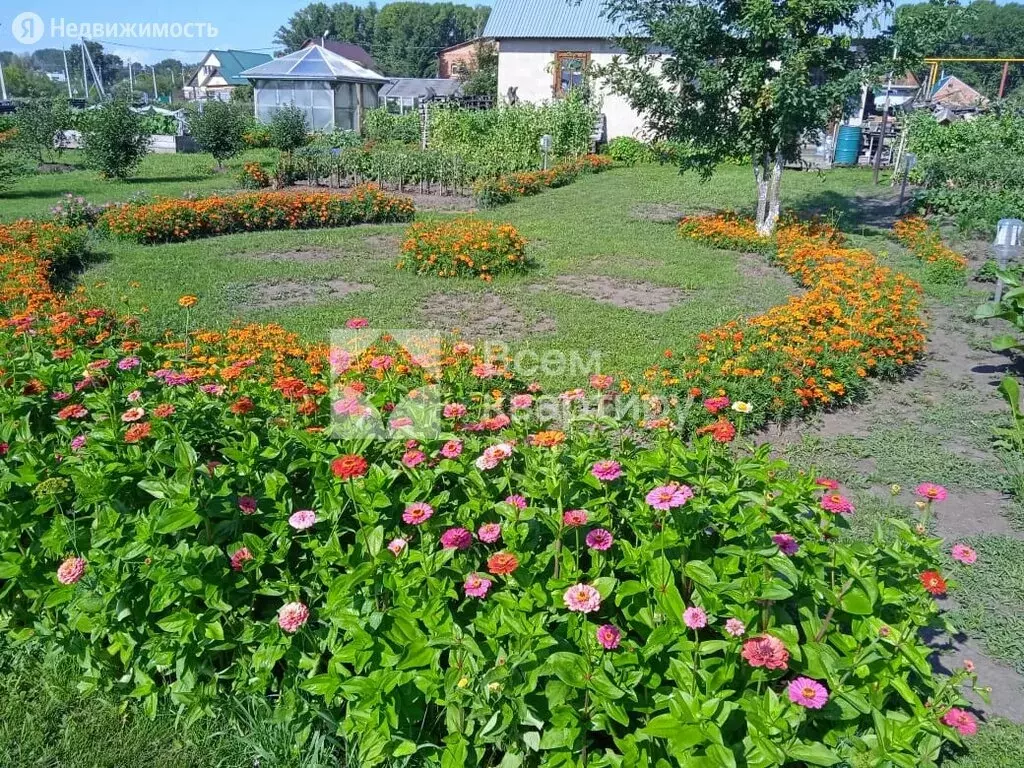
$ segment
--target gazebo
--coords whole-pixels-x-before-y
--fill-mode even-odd
[[[269,122],[277,110],[292,104],[305,112],[310,131],[360,130],[364,111],[378,106],[378,90],[389,80],[351,60],[334,53],[319,45],[310,46],[246,70],[241,74],[253,84],[256,120],[263,123]]]

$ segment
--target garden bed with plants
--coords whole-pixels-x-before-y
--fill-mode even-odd
[[[919,631],[944,625],[934,599],[950,586],[938,571],[941,542],[925,533],[932,497],[925,488],[920,528],[893,520],[867,542],[842,538],[852,506],[832,481],[796,475],[762,450],[732,452],[725,446],[764,416],[853,397],[867,373],[890,374],[914,361],[923,342],[915,286],[822,228],[789,223],[774,243],[757,239],[746,221],[718,219],[684,222],[683,232],[710,242],[769,252],[810,291],[778,310],[707,333],[694,360],[681,360],[674,382],[711,396],[712,433],[685,443],[668,419],[651,419],[639,441],[608,415],[629,388],[604,375],[552,398],[566,409],[559,424],[542,419],[544,394],[464,342],[430,340],[415,354],[356,317],[347,322],[351,346],[309,347],[277,325],[146,338],[133,319],[52,290],[51,265],[82,255],[84,230],[28,222],[0,229],[0,616],[8,642],[42,639],[62,645],[80,661],[83,689],[104,688],[141,701],[147,711],[173,706],[196,716],[227,694],[274,694],[290,727],[336,730],[364,766],[415,756],[424,765],[635,765],[668,761],[712,765],[834,765],[851,762],[935,765],[945,744],[975,731],[959,688],[974,681],[966,670],[947,678],[934,674]],[[769,407],[722,400],[719,390]],[[183,295],[180,311],[190,313],[197,299]]]

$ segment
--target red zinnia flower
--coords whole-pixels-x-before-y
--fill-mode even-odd
[[[519,563],[517,558],[514,554],[506,552],[500,552],[491,556],[487,562],[489,572],[496,575],[507,575],[513,573],[518,567]]]
[[[698,435],[710,434],[715,441],[721,443],[729,443],[735,438],[736,434],[735,426],[725,418],[721,418],[714,423],[701,428],[697,432]]]
[[[231,412],[237,415],[243,415],[252,411],[255,407],[253,401],[248,396],[243,396],[233,403],[230,407]]]
[[[947,584],[943,577],[938,572],[933,570],[923,572],[919,575],[919,579],[926,590],[933,595],[940,596],[946,594],[947,588]]]
[[[136,443],[149,436],[151,429],[151,424],[147,422],[133,424],[126,432],[124,438],[126,443]]]
[[[353,454],[349,454],[334,459],[331,463],[331,470],[334,475],[340,479],[345,480],[364,476],[368,469],[368,463],[363,457]]]

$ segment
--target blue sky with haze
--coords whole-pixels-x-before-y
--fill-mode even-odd
[[[189,0],[156,3],[148,2],[129,3],[121,0],[0,0],[0,49],[23,53],[39,48],[67,47],[79,41],[75,38],[51,37],[51,19],[59,26],[60,20],[77,23],[127,24],[164,23],[208,23],[218,30],[217,37],[167,38],[113,37],[94,35],[89,38],[103,42],[105,49],[122,57],[149,64],[168,57],[175,57],[187,62],[197,61],[208,48],[229,48],[272,51],[274,33],[297,10],[309,4],[313,0],[220,0],[216,2]],[[44,37],[28,46],[17,41],[11,25],[24,12],[33,12],[43,19]],[[472,5],[493,5],[492,0],[451,0]],[[357,5],[366,5],[368,0],[348,0]],[[335,0],[324,0],[330,5]]]

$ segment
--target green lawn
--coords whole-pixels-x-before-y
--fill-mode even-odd
[[[95,171],[82,168],[82,154],[74,149],[63,153],[58,162],[79,168],[66,172],[35,174],[20,180],[10,189],[0,194],[0,222],[24,218],[42,218],[48,216],[50,208],[65,194],[81,195],[94,204],[124,201],[138,195],[159,196],[180,196],[186,193],[210,194],[238,190],[238,176],[243,163],[253,161],[271,162],[276,155],[275,150],[251,150],[231,160],[220,171],[211,155],[147,155],[134,177],[123,182],[104,180]]]
[[[747,206],[753,198],[753,178],[747,168],[728,167],[707,183],[664,166],[615,170],[481,215],[515,225],[529,241],[534,266],[527,275],[499,278],[491,287],[475,280],[443,280],[394,270],[404,226],[392,226],[251,234],[154,247],[97,242],[100,257],[79,278],[99,301],[110,303],[128,295],[135,306],[146,305],[151,329],[181,326],[185,319],[175,303],[186,292],[201,298],[193,317],[204,327],[224,327],[235,321],[279,322],[313,341],[322,341],[349,316],[367,316],[376,327],[462,329],[470,336],[508,344],[514,349],[540,353],[565,353],[548,359],[598,361],[602,371],[638,375],[667,348],[678,348],[701,331],[738,316],[759,312],[784,300],[795,288],[786,278],[757,260],[680,241],[672,224],[649,220],[670,204],[676,212]],[[867,173],[841,170],[832,175],[790,172],[784,182],[789,203],[817,205],[866,189]],[[281,282],[300,283],[315,291],[336,279],[370,289],[342,296],[325,294],[293,306],[266,306],[265,293]],[[533,370],[534,357],[525,355],[521,374],[554,385],[573,385],[595,370],[563,369]],[[300,251],[317,251],[319,261],[265,259],[266,254]],[[595,282],[622,306],[580,293],[592,290]],[[651,298],[663,298],[671,308],[662,312],[643,311]],[[656,287],[669,291],[667,298],[654,295]]]

